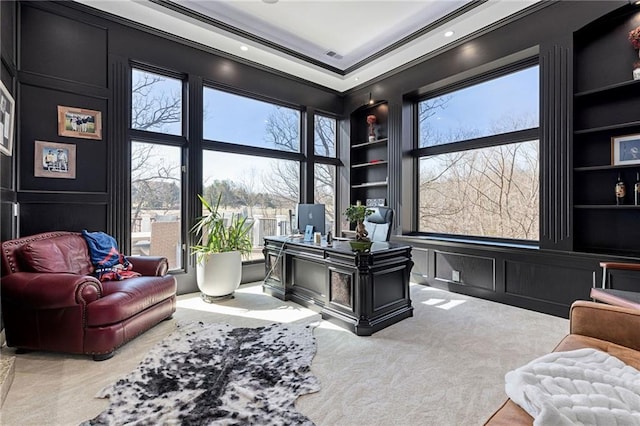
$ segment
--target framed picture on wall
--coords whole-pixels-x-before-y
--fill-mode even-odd
[[[76,145],[72,144],[56,143],[36,140],[34,152],[34,176],[39,177],[72,179],[76,179]]]
[[[102,127],[101,112],[87,109],[78,108],[63,106],[57,106],[58,114],[58,135],[62,136],[102,140]]]
[[[640,164],[640,134],[634,134],[630,135],[611,137],[612,142],[611,149],[612,161],[612,165],[625,165]]]
[[[15,108],[15,103],[13,98],[2,82],[0,80],[0,134],[1,138],[0,145],[0,151],[8,156],[12,156]]]

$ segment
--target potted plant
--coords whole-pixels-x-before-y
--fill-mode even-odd
[[[346,218],[352,223],[356,223],[356,227],[355,231],[356,235],[355,239],[349,242],[352,248],[357,251],[365,251],[369,249],[372,243],[368,237],[367,238],[368,233],[364,225],[364,221],[366,217],[373,213],[373,210],[368,208],[366,206],[359,204],[354,205],[350,205],[343,213]]]
[[[248,222],[246,217],[232,214],[228,222],[219,210],[221,197],[220,194],[215,204],[209,203],[203,196],[197,195],[205,210],[204,214],[198,218],[191,231],[198,238],[197,244],[191,247],[192,253],[197,255],[197,283],[205,301],[211,302],[232,297],[234,292],[240,284],[242,268],[242,257],[250,254],[252,250],[252,244],[250,232],[253,224]]]

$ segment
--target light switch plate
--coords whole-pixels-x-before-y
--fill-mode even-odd
[[[455,282],[460,282],[460,271],[454,270],[452,272],[452,281]]]

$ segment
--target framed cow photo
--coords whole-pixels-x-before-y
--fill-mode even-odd
[[[77,108],[58,105],[58,135],[70,137],[101,140],[102,138],[102,127],[101,112],[87,109]]]

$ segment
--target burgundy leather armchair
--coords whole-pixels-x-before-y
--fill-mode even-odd
[[[168,268],[167,259],[162,257],[126,257],[133,265],[133,269],[143,276],[117,281],[100,281],[92,275],[93,269],[84,237],[80,233],[64,232],[50,232],[2,242],[2,279],[0,285],[2,313],[8,346],[24,350],[42,350],[92,355],[95,360],[104,360],[113,356],[115,349],[162,321],[171,317],[176,308],[176,282],[174,276],[166,275]]]

